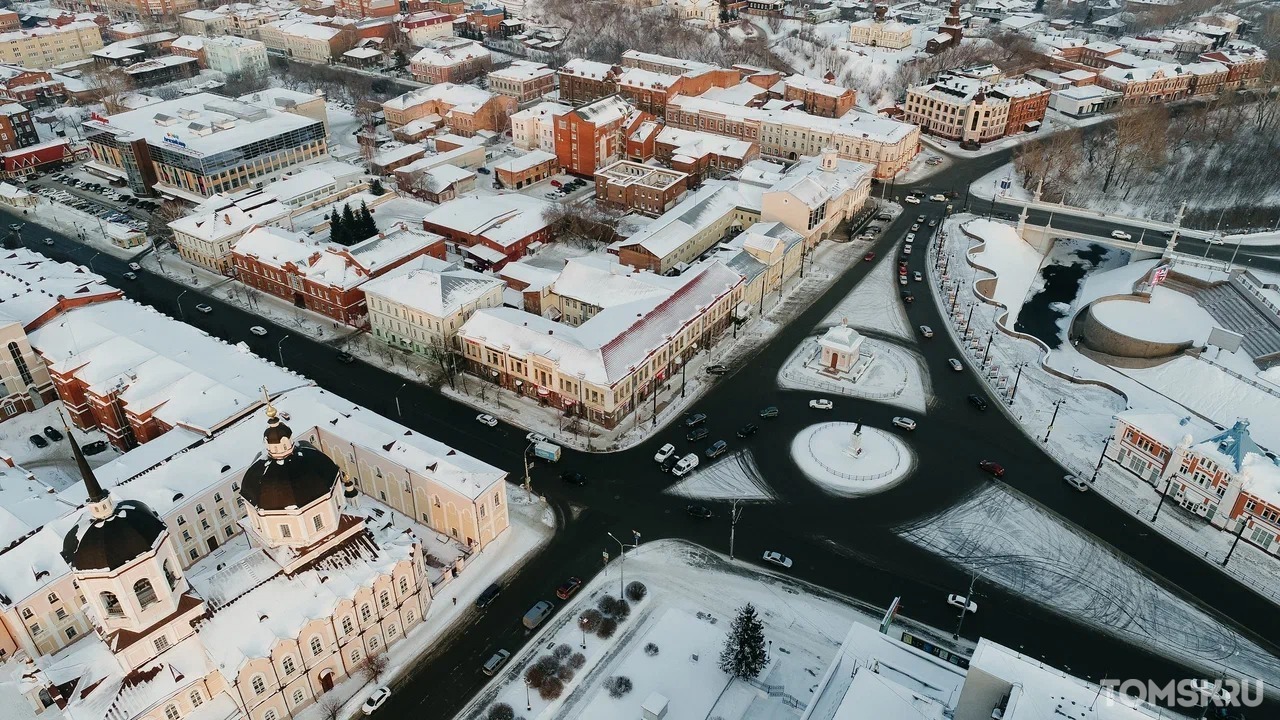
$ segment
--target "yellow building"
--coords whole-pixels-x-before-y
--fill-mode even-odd
[[[43,69],[64,63],[87,59],[95,51],[104,47],[99,27],[91,22],[71,22],[60,27],[39,27],[0,33],[0,64],[9,64],[36,69]]]

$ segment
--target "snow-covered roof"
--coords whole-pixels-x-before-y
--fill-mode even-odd
[[[1241,471],[1241,490],[1253,497],[1265,502],[1274,508],[1280,508],[1280,468],[1275,460],[1269,457],[1255,453],[1248,453],[1244,460],[1244,466]]]
[[[323,170],[305,167],[301,171],[272,183],[270,187],[271,194],[287,204],[297,198],[325,188],[332,188],[336,190],[337,181],[333,174]]]
[[[233,195],[218,194],[196,207],[192,213],[171,222],[168,226],[175,232],[213,243],[242,234],[254,225],[265,225],[275,223],[289,215],[291,209],[279,201],[275,194],[256,189]]]
[[[717,222],[733,209],[743,204],[743,197],[734,183],[714,180],[708,180],[698,190],[688,193],[683,201],[659,217],[639,232],[620,243],[621,247],[640,246],[656,258],[664,258],[675,252],[703,230]]]
[[[870,180],[874,170],[874,166],[853,161],[837,159],[833,170],[823,170],[818,158],[806,157],[791,168],[778,180],[768,188],[766,192],[787,192],[811,209],[815,209]]]
[[[379,278],[370,281],[363,286],[365,293],[381,297],[388,301],[423,313],[436,318],[447,318],[503,284],[502,280],[423,255]]]
[[[384,149],[371,159],[371,164],[384,167],[401,161],[419,158],[426,154],[428,148],[419,144],[406,144]]]
[[[507,67],[495,70],[489,73],[489,77],[508,80],[516,82],[523,82],[554,75],[555,71],[549,68],[545,64],[523,60],[515,60]]]
[[[517,173],[534,168],[545,163],[556,160],[556,155],[540,150],[532,150],[521,155],[513,157],[493,165],[493,170],[513,173]]]
[[[1135,427],[1145,434],[1169,448],[1177,447],[1185,437],[1204,437],[1215,431],[1213,427],[1190,415],[1177,416],[1171,413],[1145,410],[1126,410],[1116,414],[1116,419]]]
[[[0,324],[16,321],[29,331],[34,323],[45,319],[59,304],[59,298],[77,302],[95,298],[103,300],[121,297],[120,291],[106,283],[104,278],[79,265],[52,260],[41,254],[25,248],[0,251]]]
[[[566,113],[573,109],[571,106],[556,102],[544,101],[513,114],[511,118],[512,123],[515,123],[541,117],[557,117]]]
[[[0,548],[8,547],[15,541],[31,533],[52,520],[65,514],[74,507],[58,500],[52,492],[51,486],[41,481],[35,473],[18,466],[0,465]]]
[[[205,47],[206,38],[201,36],[183,35],[173,41],[171,47],[196,52],[201,50]]]
[[[483,89],[470,85],[462,85],[451,83],[440,83],[410,91],[384,102],[383,109],[404,110],[432,102],[439,102],[450,106],[469,105],[483,105],[493,98],[493,94]]]
[[[1159,63],[1147,66],[1126,68],[1120,67],[1109,67],[1102,70],[1101,75],[1109,80],[1123,85],[1132,82],[1140,82],[1159,78],[1172,77],[1184,74],[1185,70],[1182,65]]]
[[[1071,99],[1084,101],[1121,95],[1116,91],[1111,90],[1095,84],[1094,85],[1078,86],[1073,86],[1058,90],[1053,93]]]
[[[341,33],[341,28],[310,22],[296,22],[286,24],[280,27],[280,33],[306,39],[328,42]]]
[[[749,82],[742,82],[736,85],[726,88],[714,87],[710,88],[700,96],[708,100],[743,106],[754,103],[767,94],[768,90]]]
[[[671,278],[646,271],[642,271],[606,258],[588,256],[569,260],[554,282],[552,288],[557,295],[570,298],[594,307],[605,308],[628,303],[647,298],[667,297],[682,285],[680,278]]]
[[[508,263],[498,272],[499,276],[505,279],[518,282],[526,286],[523,290],[534,291],[539,291],[556,281],[558,275],[556,271],[517,261]]]
[[[415,183],[430,192],[437,194],[460,182],[476,177],[475,172],[447,163],[434,166],[421,175]]]
[[[491,57],[491,51],[476,42],[465,42],[445,41],[443,42],[433,42],[419,50],[411,59],[411,64],[425,65],[436,67],[451,67],[475,60]]]
[[[609,64],[578,58],[574,58],[565,63],[559,70],[560,74],[569,75],[598,80],[602,80],[611,73],[613,66]]]
[[[343,56],[359,59],[364,58],[371,58],[380,56],[383,54],[381,50],[373,47],[357,47],[343,53]]]
[[[128,672],[112,653],[108,643],[95,634],[68,647],[52,659],[47,659],[44,672],[50,681],[76,682],[76,692],[70,693],[63,712],[69,720],[95,720],[108,717],[131,718],[139,716],[163,701],[202,683],[203,679],[214,669],[199,639],[194,635],[174,645],[132,672]]]
[[[319,243],[309,241],[299,234],[273,227],[256,227],[234,243],[234,253],[252,258],[267,266],[283,269],[288,266],[290,271],[319,284],[344,290],[360,285],[386,268],[440,241],[440,236],[402,225],[349,246],[329,242]]]
[[[503,247],[508,247],[550,225],[544,217],[544,212],[551,204],[544,200],[520,194],[500,194],[482,197],[463,197],[444,203],[425,217],[424,222],[469,235],[482,237]]]
[[[918,130],[917,126],[885,117],[854,110],[839,118],[830,118],[813,115],[796,110],[772,110],[745,107],[709,99],[705,96],[694,97],[678,95],[668,101],[668,113],[673,110],[697,114],[705,113],[722,115],[729,119],[790,126],[810,131],[854,138],[868,138],[878,142],[897,143]]]
[[[616,80],[620,86],[647,89],[666,89],[679,82],[681,76],[634,68],[624,68]]]
[[[847,88],[803,75],[795,74],[787,77],[783,81],[785,86],[837,98],[853,92]]]
[[[584,120],[598,126],[606,125],[623,120],[634,112],[634,108],[624,99],[617,95],[610,95],[577,108],[572,111]]]
[[[706,63],[632,50],[626,50],[622,56],[623,65],[634,66],[645,64],[664,66],[670,70],[677,69],[685,73],[699,73],[719,69],[717,66]]]

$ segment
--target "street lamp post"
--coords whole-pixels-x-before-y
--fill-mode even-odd
[[[1016,392],[1025,363],[1023,363],[1018,365],[1017,372],[1015,379],[1015,383],[1013,384],[1009,400],[1011,406],[1016,396]]]
[[[989,356],[989,352],[994,336],[994,332],[989,333],[988,340],[986,347],[984,351],[982,363],[985,367]]]
[[[729,556],[731,560],[734,559],[735,536],[736,532],[736,525],[741,516],[743,508],[739,507],[739,499],[733,499],[730,514],[731,523],[729,545]]]
[[[1096,465],[1092,477],[1090,481],[1091,483],[1095,482],[1105,458],[1105,454],[1109,446],[1109,444],[1112,438],[1112,435],[1108,435],[1105,442],[1097,464]]]
[[[625,559],[626,555],[625,550],[629,547],[634,548],[638,546],[639,533],[633,530],[633,533],[636,539],[636,543],[632,545],[627,545],[613,536],[611,532],[606,532],[609,537],[619,544],[620,550],[620,582],[619,599],[623,599],[625,584]]]
[[[185,314],[183,309],[181,305],[181,300],[182,296],[186,294],[189,290],[185,289],[181,291],[175,300],[175,303],[179,312],[180,318],[185,323]]]
[[[280,362],[281,368],[285,366],[282,349],[283,343],[291,337],[290,335],[285,335],[278,343],[277,349],[278,351],[278,357]]]
[[[682,376],[681,399],[685,398],[686,394],[687,380],[687,364],[678,358],[678,364],[681,370]]]
[[[585,650],[587,646],[586,645],[586,632],[587,618],[581,616],[579,622],[579,627],[582,632],[582,636],[581,649]]]
[[[1047,443],[1060,407],[1064,400],[1058,400],[1054,402],[1054,411],[1052,415],[1047,429],[1046,434],[1042,440],[1042,443]]]
[[[399,397],[400,392],[406,387],[408,383],[404,382],[398,389],[395,394],[394,399],[397,411],[397,416],[402,417],[401,407]]]
[[[959,640],[964,618],[968,612],[968,604],[973,602],[973,592],[976,582],[976,573],[971,576],[971,583],[967,594],[965,597],[965,606],[961,608],[958,624],[953,639]]]
[[[527,493],[531,492],[531,472],[529,458],[529,454],[533,447],[534,443],[530,442],[528,446],[526,447],[522,456],[524,471],[524,488]]]

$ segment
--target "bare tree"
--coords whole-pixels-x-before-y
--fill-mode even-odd
[[[102,102],[108,115],[119,113],[128,109],[124,103],[125,97],[134,90],[134,85],[130,77],[115,67],[108,68],[97,68],[86,73],[87,84],[94,89],[92,94],[98,101]]]
[[[318,705],[320,716],[322,720],[338,720],[341,715],[342,707],[342,702],[335,696],[331,694],[327,694],[322,697]]]
[[[165,200],[151,215],[148,221],[147,234],[153,239],[153,243],[158,247],[165,243],[172,243],[174,234],[169,225],[174,221],[188,214],[188,208],[182,203],[175,200]]]
[[[389,666],[390,662],[385,652],[375,652],[368,655],[365,662],[361,667],[362,676],[369,682],[375,682],[381,678]]]

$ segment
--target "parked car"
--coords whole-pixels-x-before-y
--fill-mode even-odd
[[[351,353],[345,352],[339,352],[336,357],[337,357],[338,361],[344,364],[351,364],[355,362],[355,357]]]
[[[920,223],[916,223],[911,226],[911,233],[914,233],[920,230]]]
[[[477,421],[489,427],[495,427],[498,423],[497,419],[493,416],[489,414],[481,414],[476,417]]]
[[[679,455],[673,454],[661,463],[660,468],[663,472],[671,472],[673,469],[682,459]]]
[[[128,265],[129,269],[136,271],[140,270],[141,268],[139,264],[135,262],[129,262]]]
[[[936,227],[938,223],[937,219],[933,219],[928,221],[928,227]]]
[[[123,273],[123,277],[131,281],[137,281],[137,275],[131,271]]]
[[[253,326],[249,329],[252,334],[259,336],[264,336],[268,334],[266,329],[260,326]]]
[[[948,198],[945,194],[938,193],[930,196],[929,200],[936,202],[946,202]]]
[[[48,447],[49,443],[42,435],[34,434],[29,437],[29,441],[38,448],[43,448]]]
[[[911,431],[916,429],[917,425],[916,421],[911,418],[903,416],[898,416],[893,418],[892,422],[895,426],[905,430]]]
[[[107,446],[107,441],[99,440],[85,444],[82,448],[85,455],[96,455],[106,450]]]
[[[1129,233],[1119,230],[1115,230],[1111,232],[1111,237],[1117,239],[1126,241],[1130,241],[1132,237]]]
[[[773,406],[770,406],[763,409],[759,412],[759,417],[770,419],[778,417],[779,411],[777,407]]]
[[[872,252],[869,252],[864,255],[864,261],[869,262],[874,261],[876,257],[876,253]]]
[[[688,505],[686,511],[690,516],[701,519],[708,519],[714,516],[713,515],[712,511],[707,507],[700,505]]]
[[[706,367],[705,370],[708,374],[717,375],[723,375],[729,373],[729,366],[722,364],[711,364]]]
[[[758,432],[758,426],[754,424],[747,424],[737,430],[736,435],[740,438],[746,438],[751,436]]]
[[[485,663],[482,667],[482,672],[487,675],[493,676],[507,663],[511,656],[510,652],[504,649],[500,649],[493,654]]]
[[[213,308],[207,304],[202,303],[196,305],[196,310],[202,313],[208,313],[212,312]]]
[[[933,338],[933,331],[929,326],[925,325],[920,325],[919,329],[923,337],[928,338]]]
[[[57,442],[63,440],[63,436],[62,433],[52,426],[45,426],[42,432],[48,439]]]
[[[502,588],[500,584],[495,582],[489,585],[477,598],[475,602],[475,607],[481,609],[485,608],[490,604],[501,594]]]
[[[981,460],[978,465],[981,469],[998,478],[1003,477],[1005,473],[1005,469],[998,463],[988,460]]]
[[[549,601],[539,601],[523,615],[522,622],[525,627],[531,630],[535,629],[552,614],[554,607]]]
[[[551,439],[542,434],[537,432],[528,432],[525,437],[526,441],[532,444],[535,444],[541,442],[550,442]]]
[[[675,454],[676,449],[674,445],[670,443],[665,443],[654,456],[654,461],[660,464],[664,462]]]
[[[947,603],[953,606],[960,608],[969,613],[977,613],[977,603],[968,599],[964,596],[956,594],[949,594],[947,598]]]
[[[556,593],[557,597],[562,600],[567,600],[581,588],[583,581],[577,577],[570,577],[556,589]]]
[[[811,409],[828,410],[833,409],[833,404],[831,400],[825,398],[811,399],[808,404]]]
[[[362,706],[362,711],[364,715],[371,715],[383,705],[388,700],[391,695],[391,690],[385,686],[380,686],[374,690],[372,694],[366,699]]]
[[[793,562],[790,558],[775,551],[766,551],[763,555],[763,560],[773,563],[785,568],[789,568],[792,567]]]
[[[550,181],[550,185],[554,187],[558,188],[562,186],[561,182],[554,179]]]
[[[487,168],[482,166],[476,168],[476,172],[483,175],[489,175],[491,171]]]
[[[905,243],[909,245],[914,242],[915,238],[916,237],[914,233],[908,233],[905,238]]]
[[[954,358],[949,358],[948,363],[953,370],[957,372],[963,371],[963,364],[958,359]]]
[[[988,405],[986,399],[979,395],[975,394],[970,394],[968,397],[968,402],[980,411],[985,411]]]
[[[693,427],[701,424],[705,422],[707,418],[705,414],[701,413],[695,413],[686,417],[684,423],[686,427]]]
[[[914,302],[914,296],[908,291],[903,291],[899,294],[904,303],[910,304]]]
[[[561,480],[568,483],[581,486],[586,484],[586,478],[582,473],[574,471],[565,471],[560,475]]]
[[[923,280],[923,274],[919,271],[914,271],[913,275],[913,279],[915,282],[919,282]]]
[[[715,458],[725,453],[728,448],[727,442],[722,440],[717,440],[708,447],[705,452],[706,456],[710,459]]]
[[[697,442],[703,440],[710,434],[706,427],[698,427],[689,431],[686,435],[686,440],[689,442]]]
[[[1076,490],[1082,492],[1087,492],[1090,488],[1089,483],[1083,479],[1074,475],[1064,475],[1064,481],[1070,486]]]
[[[915,221],[916,223],[920,223],[925,221],[926,216],[922,214],[918,215]]]
[[[699,463],[699,459],[697,453],[689,453],[678,461],[671,471],[674,476],[682,477],[698,467]]]
[[[910,256],[912,253],[912,245],[908,243],[904,246],[903,251],[903,256]]]

